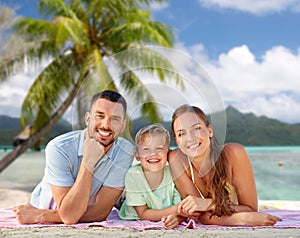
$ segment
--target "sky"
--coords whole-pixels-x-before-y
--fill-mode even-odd
[[[154,19],[165,23],[172,27],[176,35],[174,48],[179,56],[171,59],[180,61],[187,56],[202,67],[210,77],[225,107],[230,105],[245,113],[252,112],[258,116],[262,115],[289,123],[300,123],[300,32],[299,28],[300,18],[300,0],[183,0],[170,0],[162,5],[151,5],[151,12]],[[15,76],[6,83],[0,84],[0,114],[8,114],[12,116],[19,116],[20,106],[28,88],[21,83],[35,76],[37,72],[28,70],[25,74]],[[28,0],[20,1],[14,0],[0,1],[0,3],[15,4],[19,5],[18,14],[31,17],[38,17],[37,11],[34,7],[34,1]],[[194,97],[192,103],[201,100]]]

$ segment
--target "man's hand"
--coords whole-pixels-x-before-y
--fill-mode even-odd
[[[16,206],[15,205],[12,209],[16,214],[16,218],[20,224],[31,224],[42,223],[42,212],[43,210],[37,208],[28,203],[25,204]]]
[[[88,130],[87,129],[83,146],[83,161],[82,161],[87,169],[92,172],[93,172],[95,166],[102,157],[103,157],[104,153],[104,146],[99,143],[95,138],[91,136]]]

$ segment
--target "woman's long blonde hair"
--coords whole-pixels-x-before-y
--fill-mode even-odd
[[[230,199],[228,188],[228,183],[230,183],[229,173],[226,164],[226,157],[224,153],[223,147],[219,144],[215,136],[212,136],[210,144],[210,157],[211,169],[207,174],[208,178],[207,181],[206,188],[209,193],[209,195],[213,200],[213,204],[216,206],[212,215],[222,216],[223,215],[231,215],[236,212]],[[176,109],[172,116],[172,128],[173,136],[176,137],[174,127],[174,123],[177,118],[182,114],[190,112],[196,114],[205,124],[208,127],[210,124],[204,112],[199,108],[194,106],[186,105],[182,105]]]

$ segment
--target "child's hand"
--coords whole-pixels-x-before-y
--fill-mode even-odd
[[[178,227],[179,223],[177,218],[178,217],[173,215],[169,215],[167,216],[163,216],[161,219],[162,222],[165,227],[170,228],[174,228]]]

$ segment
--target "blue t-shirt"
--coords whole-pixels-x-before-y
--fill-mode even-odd
[[[83,155],[82,151],[85,133],[85,130],[79,130],[66,133],[55,138],[49,142],[45,149],[46,159],[46,163],[45,172],[42,180],[34,190],[32,194],[31,204],[36,207],[46,209],[55,209],[57,208],[53,198],[50,185],[63,186],[71,186],[73,185],[78,174]],[[95,201],[99,190],[103,185],[109,187],[124,187],[124,180],[126,172],[132,163],[134,151],[134,146],[128,141],[119,137],[113,144],[109,151],[103,156],[94,169],[89,204],[93,204]]]

